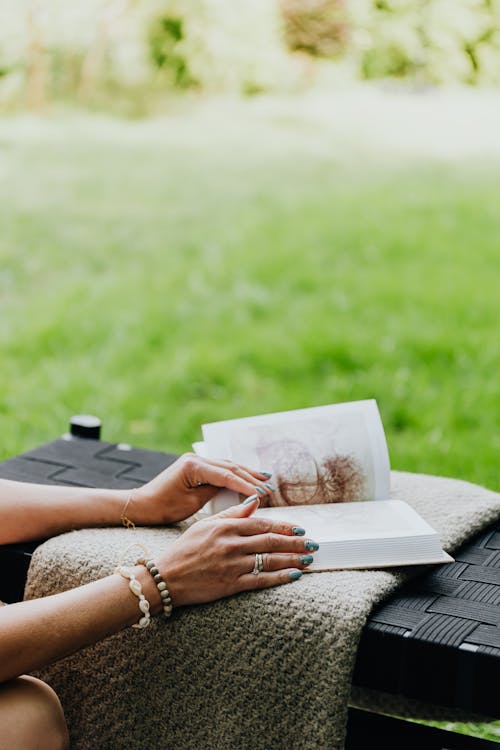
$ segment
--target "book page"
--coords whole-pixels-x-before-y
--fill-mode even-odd
[[[386,501],[364,502],[349,504],[314,505],[306,507],[280,508],[266,508],[257,510],[255,515],[288,522],[305,528],[309,536],[319,543],[351,541],[364,541],[380,539],[406,539],[412,536],[421,536],[436,535],[435,530],[404,501],[388,500]]]
[[[387,500],[353,503],[344,503],[303,506],[262,508],[255,515],[265,518],[283,521],[305,528],[307,535],[319,543],[321,548],[314,554],[314,562],[305,569],[306,573],[330,570],[375,568],[452,562],[453,558],[442,549],[438,534],[412,507],[403,501]]]
[[[272,472],[272,481],[277,488],[271,497],[262,499],[271,505],[287,506],[308,504],[347,502],[376,499],[388,499],[390,487],[389,458],[384,434],[376,402],[369,400],[259,416],[203,425],[203,433],[207,456],[227,458],[250,467]]]

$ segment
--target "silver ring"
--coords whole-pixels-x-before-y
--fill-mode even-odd
[[[255,562],[253,570],[253,574],[256,575],[263,571],[264,567],[263,555],[260,553],[256,553],[255,556]]]

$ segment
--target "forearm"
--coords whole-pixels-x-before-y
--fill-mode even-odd
[[[52,536],[68,530],[96,526],[109,526],[119,524],[122,511],[129,495],[129,490],[111,490],[30,484],[0,479],[0,544],[10,543]]]
[[[129,589],[129,582],[120,575],[112,575],[98,581],[58,594],[41,599],[23,602],[0,608],[0,682],[34,671],[137,622],[141,615],[138,604],[138,599]],[[143,566],[137,566],[134,571],[152,608],[152,613],[157,614],[161,609],[159,594],[151,577]]]

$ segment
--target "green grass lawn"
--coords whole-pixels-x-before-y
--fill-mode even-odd
[[[95,412],[104,419],[104,438],[177,451],[188,449],[205,421],[375,396],[381,409],[394,468],[463,477],[499,489],[498,285],[500,218],[497,210],[500,185],[498,162],[420,158],[395,159],[318,121],[305,120],[298,105],[296,114],[242,104],[224,108],[202,106],[151,122],[125,122],[69,116],[41,121],[18,118],[0,122],[0,381],[1,457],[6,457],[62,433],[72,412]]]
[[[70,115],[39,121],[17,117],[0,122],[0,459],[59,436],[72,413],[89,412],[103,417],[105,439],[173,451],[188,450],[206,421],[371,397],[377,398],[385,426],[393,468],[461,477],[499,490],[499,316],[500,169],[495,159],[396,156],[367,139],[304,114],[300,105],[263,109],[251,103],[181,107],[167,117],[148,122],[125,122]]]

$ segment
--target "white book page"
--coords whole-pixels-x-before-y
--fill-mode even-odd
[[[305,527],[307,535],[320,543],[320,550],[314,554],[314,562],[306,568],[305,572],[343,569],[372,568],[452,562],[453,558],[442,550],[438,534],[412,507],[401,501],[388,500],[353,503],[294,507],[266,508],[258,510],[256,514],[261,517],[285,521]]]
[[[272,482],[279,488],[270,500],[273,505],[288,505],[387,499],[390,491],[390,472],[388,452],[379,412],[375,400],[367,400],[237,419],[203,425],[204,451],[208,457],[226,458],[259,470],[273,472]]]
[[[355,542],[361,540],[386,539],[386,540],[421,536],[437,535],[435,530],[405,502],[393,500],[383,501],[303,506],[299,507],[271,507],[257,510],[255,515],[288,522],[306,529],[307,535],[319,543],[338,542]]]

